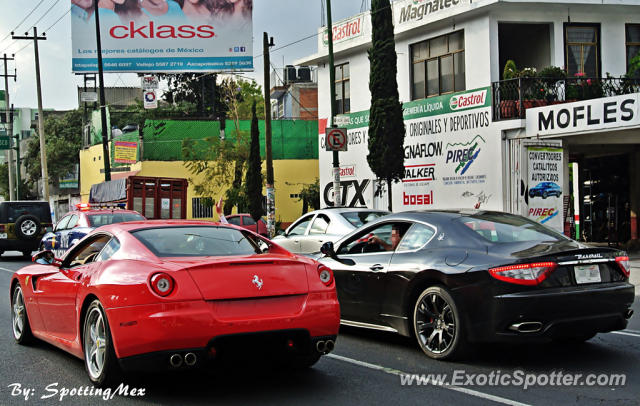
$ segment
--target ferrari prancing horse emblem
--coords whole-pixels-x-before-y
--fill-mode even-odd
[[[263,285],[263,280],[258,277],[258,275],[254,275],[253,278],[252,282],[260,291]]]

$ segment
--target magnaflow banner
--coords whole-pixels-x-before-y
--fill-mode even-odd
[[[502,165],[500,131],[491,128],[491,88],[482,88],[461,93],[436,97],[403,104],[404,123],[406,131],[404,150],[405,178],[393,186],[393,211],[439,208],[476,208],[502,210],[501,177]],[[376,207],[374,195],[374,175],[367,163],[369,111],[349,114],[348,137],[348,152],[339,152],[343,205]],[[321,203],[323,207],[333,205],[332,153],[324,150],[324,136],[326,120],[321,120],[319,154],[320,165]],[[386,197],[378,202],[378,208],[387,208]]]
[[[100,2],[99,15],[104,72],[181,72],[246,71],[253,70],[252,39],[252,0],[113,0],[106,2]],[[93,0],[71,0],[72,38],[72,70],[77,73],[98,72],[97,64],[95,16],[93,10]]]
[[[559,147],[543,147],[529,146],[527,150],[528,168],[528,217],[561,233],[564,231],[563,205],[563,149]]]

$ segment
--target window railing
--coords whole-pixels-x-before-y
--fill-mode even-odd
[[[559,79],[555,78],[528,78],[524,77],[500,81],[492,83],[493,97],[493,120],[498,121],[514,119],[524,119],[526,115],[526,109],[585,100],[635,93],[640,92],[640,79],[606,77],[608,78],[595,78],[579,77]]]

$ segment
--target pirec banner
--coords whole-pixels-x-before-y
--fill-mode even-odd
[[[564,231],[563,205],[563,149],[551,147],[532,147],[527,148],[528,168],[528,217],[561,233]]]
[[[99,3],[99,18],[104,72],[182,72],[253,71],[252,38],[252,0],[224,0],[220,1],[202,0],[118,0]],[[92,0],[71,0],[72,40],[72,70],[77,73],[98,72],[95,19]]]

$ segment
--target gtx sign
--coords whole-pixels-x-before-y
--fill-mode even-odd
[[[403,2],[396,2],[399,6],[399,10],[395,10],[395,15],[399,15],[398,23],[401,24],[409,22],[414,22],[423,20],[424,18],[455,7],[468,2],[465,0],[411,0]]]

